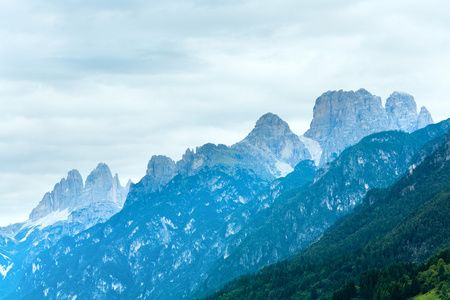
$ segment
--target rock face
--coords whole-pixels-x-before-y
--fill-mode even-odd
[[[33,222],[46,216],[53,212],[60,211],[67,209],[69,211],[96,203],[110,202],[117,206],[116,213],[122,207],[129,189],[121,186],[117,174],[113,177],[109,168],[105,163],[100,163],[87,177],[85,185],[83,185],[83,181],[81,176],[77,170],[72,170],[68,172],[67,178],[62,178],[60,182],[56,184],[52,192],[46,193],[39,204],[31,213],[29,219]]]
[[[430,124],[433,124],[434,122],[431,115],[426,108],[426,107],[422,106],[418,118],[417,126],[418,128],[416,129],[421,129],[425,127]]]
[[[219,163],[224,168],[228,168],[231,173],[237,167],[251,169],[258,174],[259,177],[264,178],[270,181],[281,176],[284,176],[293,170],[298,163],[303,160],[312,158],[308,150],[299,138],[290,129],[288,124],[275,114],[271,113],[267,113],[258,120],[254,128],[245,139],[229,147],[222,145],[206,144],[200,147],[197,147],[195,152],[189,149],[185,153],[180,161],[176,163],[177,167],[177,172],[184,175],[192,175],[207,166],[211,167]]]
[[[307,159],[311,159],[311,155],[297,135],[294,134],[290,129],[288,124],[276,115],[272,113],[267,113],[260,118],[256,123],[255,127],[241,143],[247,143],[271,154],[279,161],[287,164],[293,168],[301,161]]]
[[[81,197],[81,193],[83,189],[83,181],[81,176],[77,170],[70,170],[68,174],[67,178],[62,178],[60,182],[56,184],[52,192],[47,192],[37,207],[33,209],[29,217],[33,221],[44,217],[54,211],[62,210],[69,207],[75,207],[77,200]]]
[[[175,162],[170,158],[166,156],[160,155],[153,155],[148,164],[146,172],[146,176],[144,177],[146,186],[148,192],[153,192],[158,191],[174,177],[177,171]]]
[[[149,162],[147,168],[146,175],[152,177],[161,184],[166,183],[171,179],[172,179],[176,171],[176,165],[174,161],[168,157],[160,155],[158,156],[154,155]]]
[[[213,164],[203,160],[194,175],[176,176],[158,193],[146,193],[139,183],[133,186],[129,196],[138,199],[131,205],[123,209],[117,216],[74,237],[64,239],[33,261],[35,265],[28,268],[18,291],[31,300],[45,296],[49,299],[74,298],[90,299],[90,295],[123,299],[196,299],[195,290],[203,292],[199,283],[204,282],[206,289],[217,287],[233,277],[256,269],[265,263],[272,262],[291,254],[306,246],[318,237],[338,218],[358,204],[370,188],[385,186],[391,183],[408,169],[411,160],[424,143],[438,135],[444,128],[439,128],[432,132],[427,132],[429,127],[410,135],[403,132],[386,132],[368,137],[344,153],[334,163],[324,166],[316,175],[313,162],[301,162],[294,172],[267,185],[235,155],[235,149],[208,144],[196,152],[207,157],[222,158],[221,163]],[[299,179],[310,176],[315,179],[300,187],[295,186]]]
[[[347,147],[358,142],[361,138],[377,131],[387,130],[389,128],[386,114],[381,102],[381,98],[373,95],[363,89],[356,91],[330,91],[325,93],[317,99],[313,111],[313,118],[309,130],[305,132],[304,136],[312,139],[318,141],[323,150],[321,160],[321,164],[329,161],[337,157],[339,153]]]
[[[83,192],[83,198],[80,204],[99,202],[111,201],[108,196],[109,191],[112,189],[113,183],[113,177],[108,165],[101,163],[87,176],[85,184],[85,188]]]
[[[298,136],[293,133],[286,122],[274,114],[269,113],[262,116],[256,123],[254,128],[245,139],[229,147],[225,145],[208,143],[193,150],[187,149],[181,160],[175,163],[170,158],[163,156],[153,156],[148,165],[147,173],[144,179],[147,191],[156,191],[166,184],[177,174],[188,176],[195,175],[205,167],[210,168],[220,165],[221,168],[231,174],[238,168],[250,169],[262,178],[271,181],[292,171],[299,162],[306,159],[311,159],[311,155]]]
[[[338,156],[345,147],[356,143],[366,135],[395,126],[408,129],[409,114],[400,114],[405,110],[410,110],[410,99],[404,95],[393,95],[389,102],[390,114],[384,109],[379,98],[364,90],[353,92],[328,92],[317,99],[311,129],[301,138],[292,133],[288,125],[277,116],[270,113],[262,116],[245,139],[231,146],[206,144],[193,150],[188,149],[180,161],[176,162],[165,156],[153,156],[147,166],[147,172],[140,182],[131,186],[126,205],[118,214],[109,219],[123,202],[121,187],[117,176],[113,177],[106,165],[100,164],[77,190],[67,183],[69,177],[60,183],[61,187],[46,195],[33,215],[34,219],[23,225],[14,238],[18,243],[35,251],[23,266],[20,287],[15,291],[32,299],[46,297],[50,299],[95,298],[109,297],[118,298],[176,299],[191,298],[196,291],[203,292],[199,285],[204,282],[206,288],[223,283],[237,273],[243,273],[287,256],[304,247],[315,239],[340,216],[352,210],[370,188],[383,186],[393,181],[405,171],[421,143],[432,137],[424,134],[408,143],[409,135],[402,132],[383,133],[342,154],[335,162],[323,166],[317,173],[315,163],[305,160],[312,157],[309,149],[314,149],[313,158],[321,153],[324,162]],[[420,118],[424,124],[429,120],[424,112]],[[46,226],[48,220],[57,221],[54,226]],[[52,247],[37,257],[34,253]],[[64,235],[69,235],[55,244],[55,240]],[[12,262],[7,261],[4,266],[5,270]]]
[[[244,170],[251,171],[261,182],[268,183],[293,171],[298,162],[312,157],[297,135],[295,135],[290,129],[287,123],[274,114],[268,113],[261,117],[256,123],[254,128],[245,139],[229,147],[225,145],[208,143],[193,150],[187,149],[181,160],[176,162],[165,156],[153,156],[148,164],[146,175],[141,180],[139,186],[133,186],[132,189],[139,189],[141,193],[151,193],[162,190],[176,175],[185,176],[193,176],[205,169],[217,168],[231,176],[235,176],[237,172]],[[137,200],[132,193],[124,206],[129,206]]]
[[[396,129],[408,132],[414,132],[417,128],[418,115],[417,112],[417,107],[413,97],[411,95],[404,93],[394,92],[387,98],[385,106],[386,111],[389,122],[388,129]]]
[[[363,89],[356,91],[330,91],[323,94],[317,99],[314,108],[313,117],[309,130],[303,135],[317,141],[322,148],[321,165],[330,161],[337,157],[345,148],[356,143],[366,136],[373,133],[388,130],[400,130],[408,132],[412,132],[434,122],[425,107],[419,116],[417,113],[416,103],[410,94],[396,92],[392,93],[386,102],[386,108],[383,108],[380,97],[374,95]]]
[[[427,142],[440,144],[442,142],[435,137],[444,135],[450,127],[450,119],[410,134],[404,132],[392,131],[377,133],[364,138],[357,144],[348,148],[335,160],[329,164],[325,165],[316,173],[314,181],[302,189],[297,190],[293,189],[281,194],[268,209],[269,215],[258,214],[228,242],[228,248],[227,257],[219,258],[215,268],[210,271],[203,288],[207,290],[223,286],[226,282],[245,273],[256,271],[264,265],[278,261],[301,250],[313,242],[322,235],[324,231],[340,217],[353,210],[355,206],[359,204],[370,189],[375,188],[385,187],[393,183],[405,173],[411,166],[420,163],[419,152],[423,151],[423,147]],[[200,293],[198,297],[205,296]],[[435,145],[427,148],[432,149]],[[263,219],[258,221],[262,215]]]
[[[99,223],[105,222],[112,216],[121,210],[130,188],[130,182],[122,188],[117,174],[113,177],[109,167],[101,162],[88,176],[85,183],[77,170],[70,170],[67,176],[54,186],[53,191],[46,193],[40,203],[31,213],[28,220],[24,223],[11,225],[6,228],[0,228],[0,235],[6,243],[0,244],[0,253],[5,253],[9,260],[0,265],[0,270],[4,269],[3,279],[0,283],[0,295],[6,295],[17,282],[31,261],[42,251],[52,246],[64,236],[73,236]]]

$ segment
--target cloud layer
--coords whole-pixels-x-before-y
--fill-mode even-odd
[[[279,115],[288,122],[296,133],[301,134],[308,128],[315,99],[327,90],[355,90],[363,87],[384,99],[395,90],[405,91],[415,96],[419,106],[426,105],[437,122],[449,117],[450,73],[450,23],[447,13],[450,9],[450,2],[430,0],[425,7],[422,1],[300,1],[296,0],[160,1],[25,1],[0,3],[0,182],[0,225],[25,219],[44,194],[71,169],[78,168],[85,178],[98,162],[106,162],[125,182],[129,177],[136,181],[145,174],[146,163],[153,154],[166,154],[177,160],[185,150],[209,142],[231,144],[244,138],[259,117],[269,111]]]

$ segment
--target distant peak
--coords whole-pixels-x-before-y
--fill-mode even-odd
[[[153,155],[150,160],[148,164],[148,168],[149,167],[156,164],[174,164],[174,162],[170,157],[163,155]]]
[[[99,169],[109,170],[109,166],[105,163],[100,162],[97,166],[96,169],[96,170]]]
[[[255,127],[252,132],[256,130],[258,131],[260,130],[271,131],[276,128],[283,128],[285,131],[290,132],[290,129],[288,124],[277,115],[269,112],[265,114],[259,118],[255,125]]]
[[[350,103],[349,105],[357,99],[357,98],[362,99],[374,99],[378,102],[379,101],[381,107],[381,99],[378,97],[372,94],[364,88],[361,88],[355,91],[351,90],[331,90],[324,92],[321,96],[316,99],[315,103],[315,107],[323,105],[329,105],[330,101],[333,102],[332,98],[338,100],[336,104],[342,105],[342,103]],[[335,109],[339,109],[340,108],[334,105]]]
[[[413,96],[409,94],[404,92],[395,91],[387,98],[386,103],[386,109],[388,109],[391,107],[400,105],[402,109],[406,109],[417,113],[416,103]]]
[[[307,158],[311,158],[309,151],[305,148],[304,144],[300,141],[299,137],[292,132],[288,124],[275,114],[271,113],[267,113],[260,117],[253,129],[241,143],[247,143],[269,153],[281,162],[286,163],[292,167],[293,167],[301,160]]]
[[[426,107],[424,106],[422,106],[420,112],[420,114],[430,114]]]
[[[398,95],[403,96],[407,96],[411,97],[413,96],[408,93],[401,91],[395,91],[390,95],[393,96],[400,96]]]
[[[279,116],[273,113],[269,112],[260,117],[256,123],[256,124],[261,123],[265,123],[273,121],[279,121],[284,122]]]
[[[113,177],[113,183],[117,185],[118,186],[120,186],[120,181],[119,176],[116,172],[115,175]]]
[[[355,92],[359,94],[372,95],[370,92],[363,88],[361,88]]]
[[[258,119],[253,129],[247,136],[244,140],[251,144],[255,145],[259,144],[261,140],[265,140],[271,137],[285,137],[295,135],[290,129],[288,124],[275,114],[271,113],[266,113]]]
[[[417,106],[413,96],[407,93],[395,91],[388,97],[386,101],[385,108],[389,122],[389,126],[391,129],[395,129],[404,131],[408,132],[412,132],[417,129],[418,114],[417,113]]]
[[[420,129],[425,127],[430,124],[433,124],[434,122],[431,115],[424,105],[423,107],[422,105],[420,112],[418,116],[417,123],[417,129]]]
[[[87,189],[88,188],[98,184],[104,185],[105,181],[107,184],[105,185],[109,185],[113,183],[112,182],[113,177],[111,172],[110,169],[107,164],[103,163],[99,163],[95,169],[87,176],[85,185]]]
[[[153,155],[148,164],[146,174],[155,178],[163,178],[168,177],[172,178],[176,170],[176,165],[174,161],[170,158],[166,156],[162,155]]]
[[[82,176],[81,175],[77,169],[74,169],[68,172],[67,180],[69,181],[72,180],[82,180]]]

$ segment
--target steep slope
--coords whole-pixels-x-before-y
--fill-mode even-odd
[[[278,207],[271,208],[260,220],[258,215],[247,225],[250,229],[245,228],[231,241],[229,246],[230,254],[219,263],[198,291],[200,296],[207,290],[216,288],[233,278],[237,277],[249,271],[255,271],[265,265],[287,257],[307,246],[316,239],[331,225],[340,217],[351,211],[356,205],[360,203],[368,190],[375,187],[385,187],[396,181],[409,167],[411,163],[417,163],[415,156],[427,141],[444,134],[450,125],[448,120],[410,134],[398,131],[392,131],[375,134],[365,138],[358,144],[345,150],[335,161],[319,170],[314,183],[302,189],[289,193],[287,197],[280,196],[285,202]]]
[[[45,294],[50,298],[56,298],[59,291],[63,297],[76,296],[89,299],[95,297],[106,299],[113,297],[132,298],[145,297],[175,299],[186,296],[189,291],[204,276],[207,257],[224,251],[225,243],[221,241],[221,237],[214,238],[226,220],[234,211],[252,198],[261,187],[254,183],[260,181],[247,171],[241,171],[233,177],[216,168],[212,170],[204,169],[195,175],[186,177],[179,175],[174,178],[163,191],[157,193],[134,195],[139,189],[129,191],[131,196],[141,199],[126,207],[109,221],[70,239],[66,238],[49,251],[37,257],[39,272],[30,267],[27,271],[20,289],[25,292],[35,288],[30,297],[41,297]]]
[[[431,116],[424,106],[419,116],[417,113],[417,108],[413,97],[409,94],[396,92],[392,93],[386,101],[386,107],[383,108],[380,97],[374,95],[363,89],[356,91],[329,91],[323,94],[316,100],[313,112],[313,119],[311,122],[310,129],[305,132],[304,136],[317,141],[322,148],[322,154],[320,165],[324,164],[333,160],[346,148],[357,143],[364,137],[370,134],[387,130],[400,130],[408,132],[412,132],[433,123]]]
[[[57,298],[64,297],[135,298],[140,297],[177,299],[187,297],[199,288],[199,283],[207,279],[207,287],[213,282],[208,275],[222,269],[224,259],[237,259],[254,238],[264,234],[271,225],[265,220],[282,220],[275,224],[277,236],[266,246],[257,245],[257,252],[244,257],[242,265],[250,269],[297,251],[312,241],[339,216],[350,211],[370,187],[386,185],[394,180],[407,168],[413,155],[427,138],[418,141],[401,133],[391,133],[393,141],[383,136],[368,142],[388,146],[369,153],[363,148],[349,155],[339,164],[324,167],[316,178],[317,184],[303,205],[296,207],[296,198],[306,190],[303,186],[315,171],[314,164],[303,160],[312,157],[302,140],[290,131],[289,126],[276,115],[266,114],[258,121],[253,131],[242,141],[232,146],[206,144],[193,151],[188,149],[181,160],[176,163],[167,157],[155,156],[148,163],[146,176],[137,184],[132,186],[123,210],[109,221],[94,227],[73,238],[67,237],[34,260],[28,269],[17,292],[24,296]],[[320,150],[311,139],[303,139],[314,152],[314,158]],[[389,159],[406,156],[406,160],[387,167]],[[36,214],[47,212],[52,204],[50,200]],[[276,244],[275,251],[269,254],[264,247],[270,246]],[[299,209],[305,218],[296,219],[295,213]],[[219,281],[232,274],[225,269]],[[284,240],[293,237],[293,242],[286,247]],[[397,147],[399,142],[406,141],[407,147]],[[340,177],[340,173],[348,175],[347,182]],[[352,176],[360,176],[362,180],[352,181]],[[381,178],[380,172],[388,172],[386,178]],[[275,180],[293,170],[286,178]],[[71,195],[66,195],[65,201],[70,203]],[[322,190],[329,183],[331,188]],[[322,219],[315,217],[322,214]]]
[[[435,123],[434,122],[431,115],[427,109],[423,106],[420,111],[417,122],[417,129],[420,129],[425,127],[429,124]]]
[[[260,177],[270,181],[290,173],[299,162],[306,159],[312,159],[311,155],[299,138],[290,129],[288,124],[276,115],[271,113],[267,113],[260,118],[256,123],[254,128],[245,139],[229,147],[222,145],[205,144],[194,152],[188,149],[182,159],[177,164],[177,172],[184,175],[193,175],[204,167],[207,166],[211,167],[218,164],[231,169],[236,167],[252,169]]]
[[[272,204],[279,193],[294,186],[301,185],[314,178],[316,167],[312,161],[301,162],[290,176],[276,180],[269,186],[270,182],[281,175],[283,170],[306,157],[310,157],[300,140],[290,131],[289,126],[276,115],[268,114],[261,118],[248,138],[233,146],[207,144],[193,151],[188,150],[180,161],[176,163],[176,171],[172,160],[162,157],[153,157],[148,166],[147,174],[137,185],[132,185],[124,209],[110,220],[87,231],[72,239],[66,238],[55,247],[39,256],[35,262],[35,268],[29,268],[19,289],[36,297],[46,296],[54,299],[59,291],[65,297],[76,295],[80,297],[112,297],[133,298],[142,297],[176,299],[187,297],[204,278],[217,258],[226,255],[228,241],[261,209]],[[59,273],[66,268],[64,276]],[[164,177],[165,181],[157,181]]]
[[[417,107],[414,98],[410,95],[406,93],[394,92],[388,97],[386,101],[385,108],[389,123],[388,127],[391,129],[397,129],[408,132],[412,132],[418,129],[418,120]]]
[[[335,224],[315,243],[294,258],[281,263],[264,268],[254,276],[247,276],[235,282],[230,283],[225,289],[211,297],[211,299],[253,299],[257,297],[266,298],[270,295],[275,295],[274,299],[290,299],[309,298],[330,299],[334,290],[336,290],[347,281],[352,280],[367,287],[367,274],[360,278],[362,273],[375,268],[384,267],[394,262],[405,261],[421,262],[437,251],[450,246],[450,223],[447,218],[450,211],[450,132],[443,138],[438,138],[430,143],[442,145],[422,162],[389,188],[371,190],[355,212],[345,217]],[[346,284],[340,291],[345,291],[350,285]]]
[[[35,276],[44,277],[42,289],[37,285],[37,289],[30,294],[30,298],[41,297],[45,291],[48,298],[54,298],[57,291],[62,291],[67,296],[77,295],[82,298],[90,298],[96,295],[100,298],[109,298],[113,297],[128,298],[148,297],[152,299],[178,299],[186,297],[210,270],[215,260],[226,255],[228,240],[244,226],[254,213],[272,203],[280,192],[314,179],[315,167],[313,161],[299,163],[294,172],[285,178],[277,179],[266,189],[255,195],[255,179],[251,173],[241,171],[233,177],[217,169],[200,171],[197,175],[185,177],[179,175],[174,178],[163,191],[139,196],[140,201],[128,206],[108,222],[97,226],[70,240],[66,238],[54,248],[49,256],[45,253],[38,258],[38,270],[30,268],[25,277],[27,281],[21,285],[21,291],[31,283],[27,280]],[[140,193],[139,183],[130,192],[130,197],[137,197],[135,193]],[[70,251],[70,257],[66,256],[66,251]],[[63,271],[66,275],[61,274],[59,270]]]
[[[3,258],[0,262],[0,270],[3,277],[0,283],[0,290],[2,296],[14,290],[25,269],[40,252],[52,246],[64,236],[72,236],[91,227],[97,223],[104,222],[121,209],[128,193],[129,185],[121,187],[117,174],[113,177],[109,168],[106,164],[101,163],[88,176],[85,183],[77,170],[68,171],[68,176],[55,185],[53,191],[45,194],[38,206],[31,212],[29,218],[26,222],[12,225],[0,229],[0,233],[3,237],[0,247],[0,253]]]
[[[276,161],[276,166],[281,176],[284,176],[292,171],[295,166],[301,161],[307,159],[311,159],[312,157],[300,138],[291,131],[287,123],[280,119],[276,114],[269,113],[262,116],[257,122],[254,129],[251,131],[245,139],[234,146],[234,148],[246,148],[250,149],[254,147],[263,151],[274,158]]]
[[[178,174],[182,176],[193,176],[206,168],[214,168],[218,166],[228,174],[233,174],[237,171],[244,169],[251,170],[261,180],[268,183],[292,171],[300,161],[311,158],[310,154],[298,137],[290,129],[287,123],[274,114],[269,113],[262,116],[256,123],[254,128],[245,139],[229,147],[222,144],[217,145],[208,143],[193,150],[187,149],[181,160],[175,162],[166,156],[153,156],[148,165],[146,177],[142,178],[140,187],[141,191],[147,193],[161,190],[173,178]],[[132,204],[138,198],[130,197],[126,201],[125,206]]]
[[[100,163],[87,177],[84,185],[81,176],[77,170],[68,171],[68,176],[57,183],[51,193],[46,193],[41,201],[38,205],[30,214],[29,220],[27,220],[16,235],[18,239],[23,235],[30,235],[32,231],[36,228],[42,229],[60,221],[66,223],[64,234],[68,234],[73,235],[92,226],[99,222],[103,222],[107,220],[121,209],[128,194],[130,182],[126,187],[122,187],[117,174],[113,177],[109,168],[105,163]]]
[[[446,300],[450,298],[450,249],[448,248],[434,255],[425,263],[419,265],[411,263],[396,263],[382,269],[377,269],[371,270],[362,274],[359,279],[359,283],[360,287],[355,286],[353,281],[349,281],[342,287],[333,293],[333,300],[343,300],[351,298],[358,299],[378,299],[382,300],[393,299],[442,299]]]
[[[255,237],[266,231],[250,225],[254,222],[258,223],[262,220],[252,215],[263,215],[273,207],[275,216],[279,216],[277,212],[292,208],[292,201],[303,188],[289,189],[296,185],[286,184],[287,190],[276,191],[279,184],[268,186],[269,191],[263,192],[268,182],[260,177],[271,173],[265,169],[257,173],[253,169],[253,162],[249,153],[240,153],[237,149],[207,144],[181,161],[186,163],[185,173],[176,175],[160,192],[152,192],[144,187],[144,181],[133,186],[127,200],[131,203],[107,222],[96,226],[73,238],[65,238],[54,247],[43,253],[33,262],[35,267],[28,268],[18,291],[30,298],[46,296],[51,299],[59,297],[104,298],[123,298],[178,299],[188,297],[199,288],[198,284],[219,270],[226,276],[230,276],[230,271],[214,268],[226,258],[232,257],[230,245],[238,245],[234,253],[246,248],[235,242],[244,236]],[[324,194],[323,202],[313,212],[329,212],[327,204],[333,207],[332,218],[327,219],[314,231],[298,238],[304,238],[304,246],[318,236],[338,215],[350,210],[365,193],[372,183],[394,181],[409,165],[404,161],[388,166],[388,157],[406,157],[409,161],[427,139],[439,134],[449,124],[443,123],[420,132],[420,140],[403,132],[386,133],[367,140],[368,144],[385,145],[386,149],[382,147],[367,152],[369,156],[375,155],[380,160],[363,164],[372,175],[385,160],[387,176],[377,176],[359,182],[351,189],[347,184],[347,194],[341,198],[321,190],[318,184],[314,194]],[[345,163],[335,163],[336,173],[324,168],[317,177],[317,181],[329,184],[335,182],[345,190],[345,180],[341,180],[342,173],[367,177],[358,160],[370,147],[364,144],[348,154]],[[284,243],[278,246],[278,240],[286,235],[277,232],[278,236],[269,235],[269,243],[275,243],[275,249],[286,249],[297,251]],[[273,259],[272,252],[266,253],[256,250],[266,258]],[[287,231],[293,226],[282,222],[278,228],[285,226]],[[283,191],[292,197],[281,198]],[[306,223],[305,228],[311,228],[311,223]]]

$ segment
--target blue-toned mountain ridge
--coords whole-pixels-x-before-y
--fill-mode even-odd
[[[447,299],[449,295],[448,291],[449,273],[442,265],[450,261],[450,221],[448,217],[450,210],[450,130],[445,134],[437,137],[425,145],[415,157],[414,162],[405,174],[391,186],[381,189],[377,188],[369,191],[361,204],[355,208],[354,212],[338,220],[326,231],[322,237],[303,251],[289,259],[263,268],[255,274],[248,274],[227,284],[224,288],[205,299],[331,299],[335,300],[360,299]],[[431,257],[425,265],[417,265]]]
[[[257,236],[260,227],[278,211],[284,207],[287,200],[298,194],[304,184],[314,179],[324,186],[328,184],[340,186],[333,177],[328,177],[330,165],[324,166],[315,178],[315,163],[304,160],[316,156],[303,143],[305,137],[298,137],[290,131],[289,126],[274,114],[266,114],[257,122],[254,130],[242,141],[232,146],[207,144],[193,151],[188,150],[178,163],[164,156],[153,156],[149,163],[146,176],[137,184],[132,186],[123,210],[109,221],[82,233],[73,239],[65,238],[57,246],[42,254],[52,253],[44,263],[40,257],[30,265],[18,292],[24,295],[44,295],[50,298],[77,296],[84,298],[139,297],[157,299],[162,296],[175,299],[189,297],[193,292],[211,284],[210,274],[226,260],[237,259],[241,261],[243,256],[235,255],[245,246],[247,237]],[[268,250],[258,250],[261,254],[246,253],[259,261],[250,264],[243,261],[244,270],[254,268],[298,250],[314,240],[314,236],[332,223],[335,218],[349,211],[364,195],[367,189],[379,183],[373,172],[383,172],[386,166],[392,173],[380,186],[399,176],[409,161],[397,164],[397,155],[412,155],[418,146],[414,145],[399,153],[385,152],[391,156],[378,170],[374,168],[361,171],[359,163],[346,161],[346,168],[352,171],[346,176],[369,176],[366,181],[355,183],[350,180],[351,189],[342,189],[343,202],[330,200],[330,195],[335,189],[327,190],[322,197],[338,212],[316,230],[296,240],[296,247],[288,247],[267,259]],[[85,286],[74,292],[74,285],[80,281],[85,282]],[[384,127],[378,127],[369,129],[374,133]],[[407,143],[407,138],[399,138],[399,143]],[[292,171],[290,175],[283,178],[275,179]],[[64,270],[64,266],[68,268],[64,274],[56,270]],[[365,118],[376,118],[369,113]],[[111,251],[111,245],[116,245],[115,250]],[[223,271],[226,276],[235,276]],[[317,143],[310,139],[310,144]]]
[[[0,270],[3,275],[0,282],[0,295],[6,295],[15,289],[26,268],[40,252],[52,246],[60,239],[65,236],[72,236],[89,228],[98,223],[104,222],[121,210],[129,189],[129,183],[124,188],[120,184],[118,175],[113,176],[108,166],[101,162],[87,177],[85,183],[77,170],[70,170],[66,178],[62,178],[60,182],[56,184],[51,192],[46,193],[35,209],[31,212],[28,220],[23,223],[14,224],[0,229],[0,254],[4,260],[0,262]]]

